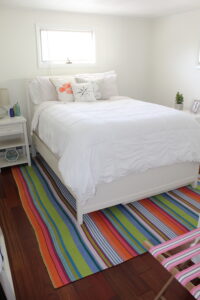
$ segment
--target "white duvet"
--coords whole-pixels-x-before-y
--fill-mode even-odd
[[[94,195],[98,184],[103,183],[107,183],[133,172],[143,172],[148,169],[172,164],[182,162],[200,162],[200,126],[195,119],[188,114],[169,108],[162,106],[130,99],[122,99],[124,100],[106,101],[99,101],[88,103],[73,102],[69,103],[53,102],[44,102],[38,108],[34,116],[32,123],[32,130],[37,130],[38,135],[59,158],[59,168],[65,183],[73,192],[76,196],[77,200],[83,204]]]

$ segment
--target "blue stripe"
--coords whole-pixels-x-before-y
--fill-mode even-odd
[[[143,224],[139,222],[137,218],[135,218],[134,214],[136,213],[133,211],[130,212],[130,211],[125,208],[125,207],[121,205],[120,207],[122,212],[129,220],[146,238],[147,239],[153,243],[153,245],[159,244],[160,242]],[[131,203],[132,206],[137,203]]]
[[[189,203],[190,203],[195,207],[198,209],[200,209],[200,203],[199,203],[193,199],[189,197],[185,194],[178,190],[177,190],[175,191],[174,192],[174,193],[185,200]],[[173,198],[173,195],[172,196]]]
[[[165,197],[165,201],[166,203],[161,202],[158,198],[157,200],[157,196],[153,196],[155,197],[151,197],[151,199],[153,202],[155,204],[160,207],[160,208],[166,212],[179,223],[186,228],[186,229],[191,230],[195,228],[197,228],[193,225],[181,215],[179,214],[168,206],[167,205],[167,200]],[[171,200],[170,201],[171,203]],[[182,207],[181,208],[182,210]]]
[[[76,208],[76,200],[74,198],[65,186],[60,180],[57,176],[53,171],[43,159],[42,160],[40,159],[39,161],[47,170],[49,174],[50,174],[57,186],[64,198],[68,200],[67,201],[75,210]],[[37,165],[37,162],[36,163]]]
[[[132,233],[126,228],[120,220],[120,214],[117,212],[120,211],[122,207],[122,211],[123,209],[123,205],[119,205],[114,207],[106,209],[104,211],[105,215],[107,212],[107,215],[110,221],[114,224],[115,228],[117,228],[119,232],[123,235],[123,231],[125,231],[127,235],[127,238],[130,237],[129,242],[130,244],[134,249],[137,253],[143,253],[143,250],[146,250],[144,246],[133,236],[134,232]],[[112,219],[113,218],[115,220],[114,223]],[[112,218],[111,218],[110,216],[112,216]],[[110,215],[109,217],[109,213]],[[121,230],[120,228],[121,226]]]
[[[57,234],[64,250],[75,271],[79,277],[80,279],[81,275],[78,270],[64,244],[61,234],[54,221],[49,214],[47,210],[43,204],[37,191],[37,189],[32,180],[26,169],[25,171],[27,176],[30,183],[32,183],[33,188],[36,195],[35,199],[33,199],[35,205],[43,220],[48,228],[53,241],[54,241],[54,246],[57,250],[60,258],[64,267],[66,272],[71,280],[77,280],[71,272],[70,268],[67,264],[66,260],[61,252],[61,250],[59,246],[58,245],[56,237],[52,229],[53,227]],[[34,165],[31,167],[35,169]],[[35,172],[37,173],[36,169]],[[42,207],[43,211],[41,209]]]
[[[104,254],[111,263],[116,264],[123,262],[122,258],[116,252],[112,247],[105,237],[103,235],[96,225],[90,217],[89,215],[85,215],[86,223],[88,230],[94,239],[96,244],[98,244],[98,247],[102,250]]]
[[[86,244],[84,243],[80,234],[76,228],[68,214],[66,214],[64,209],[63,208],[55,198],[51,190],[48,183],[40,172],[39,169],[35,169],[38,176],[42,182],[43,186],[48,197],[55,209],[61,217],[63,221],[66,225],[80,253],[83,254],[85,260],[93,272],[97,272],[98,271],[102,269],[96,261],[93,255],[89,251]],[[74,266],[75,266],[75,262],[73,261],[74,262]],[[73,221],[76,222],[76,220]],[[66,247],[63,248],[66,249]]]
[[[67,215],[64,209],[57,200],[54,195],[48,182],[45,178],[46,175],[41,170],[41,174],[38,168],[38,176],[42,179],[44,188],[52,204],[59,214],[69,230],[72,237],[80,253],[83,254],[84,258],[89,266],[93,272],[96,272],[102,269],[91,252],[86,245],[83,240],[80,233],[74,224],[74,223],[77,225],[76,219],[72,219],[68,213]]]
[[[179,202],[179,199],[175,199],[174,196],[169,193],[164,193],[166,194],[163,194],[166,199],[168,200],[180,209],[182,210],[194,219],[196,219],[194,220],[198,219],[198,214],[193,212],[194,211],[190,210],[190,208],[185,206],[186,205],[183,205],[180,203],[181,201],[180,199],[180,202]]]
[[[155,227],[159,228],[159,230],[163,232],[168,238],[172,238],[176,237],[176,233],[172,230],[159,219],[143,206],[140,202],[132,203],[132,205],[146,217]]]

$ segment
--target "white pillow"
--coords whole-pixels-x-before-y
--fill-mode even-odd
[[[108,99],[113,96],[118,96],[117,81],[116,83],[117,76],[115,72],[116,71],[110,71],[108,72],[102,73],[98,73],[80,74],[75,76],[77,82],[84,82],[82,81],[89,82],[94,82],[97,84],[99,92],[98,90],[98,94],[99,93],[96,98],[97,99]]]
[[[74,98],[76,102],[91,102],[96,101],[96,99],[94,93],[93,87],[91,83],[79,83],[75,84],[72,84],[72,88],[74,96]]]
[[[103,79],[101,91],[101,96],[103,100],[108,99],[111,97],[116,96],[118,96],[119,95],[116,81],[116,76],[109,76],[111,77],[106,77]]]
[[[39,104],[45,101],[54,101],[58,100],[58,98],[54,85],[50,82],[49,77],[41,76],[42,77],[37,77],[29,81],[28,84],[29,93],[31,98],[31,101],[35,104]]]
[[[102,98],[101,91],[101,85],[103,81],[102,79],[92,79],[94,78],[90,79],[92,80],[80,77],[77,77],[76,80],[78,83],[91,83],[93,87],[94,93],[96,99],[99,100]]]
[[[50,78],[50,80],[53,84],[55,86],[57,93],[59,101],[70,102],[74,101],[74,97],[72,88],[72,84],[75,83],[75,78],[72,76],[65,76],[67,77],[55,78]]]
[[[88,73],[78,74],[74,77],[79,78],[83,78],[87,80],[93,80],[102,79],[108,76],[108,77],[114,75],[116,76],[116,72],[114,71],[107,71],[109,72],[99,73]]]

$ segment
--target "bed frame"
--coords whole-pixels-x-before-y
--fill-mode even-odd
[[[142,173],[132,174],[122,177],[110,183],[103,184],[99,184],[96,189],[96,194],[83,205],[78,201],[76,201],[77,217],[78,224],[83,224],[83,215],[91,212],[113,206],[119,204],[125,204],[161,193],[190,184],[195,188],[197,184],[199,171],[199,163],[192,163],[188,162],[186,163],[181,163],[168,166],[150,169],[147,171]],[[35,131],[30,139],[32,148],[32,155],[34,156],[38,152],[52,169],[64,185],[66,185],[58,168],[58,157],[56,157],[48,147],[38,136]],[[30,128],[32,117],[37,106],[34,105],[29,94],[28,84],[32,79],[27,81],[28,117],[28,127]],[[69,186],[66,186],[75,199],[77,199],[76,194],[71,190]]]
[[[77,217],[78,224],[83,224],[83,215],[87,213],[120,204],[124,204],[139,200],[183,186],[191,184],[196,187],[198,178],[199,168],[199,163],[188,163],[181,163],[168,166],[151,169],[142,173],[132,174],[120,178],[110,183],[102,184],[98,185],[95,196],[89,199],[85,205],[81,205],[80,201],[76,201]],[[35,132],[32,137],[32,145],[34,149],[31,153],[36,153],[37,150],[59,178],[63,184],[65,184],[61,174],[58,168],[58,157],[55,156],[45,143],[40,139]],[[68,189],[76,200],[76,194],[67,186]]]

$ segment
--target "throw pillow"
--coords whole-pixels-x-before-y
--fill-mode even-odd
[[[72,88],[72,84],[75,83],[75,79],[74,78],[69,76],[70,77],[56,78],[50,78],[51,81],[54,85],[56,89],[58,95],[58,99],[61,101],[70,102],[74,101],[74,97]]]
[[[93,87],[91,83],[78,83],[76,84],[72,84],[72,88],[75,101],[80,102],[91,102],[96,101],[96,99],[94,93]]]

